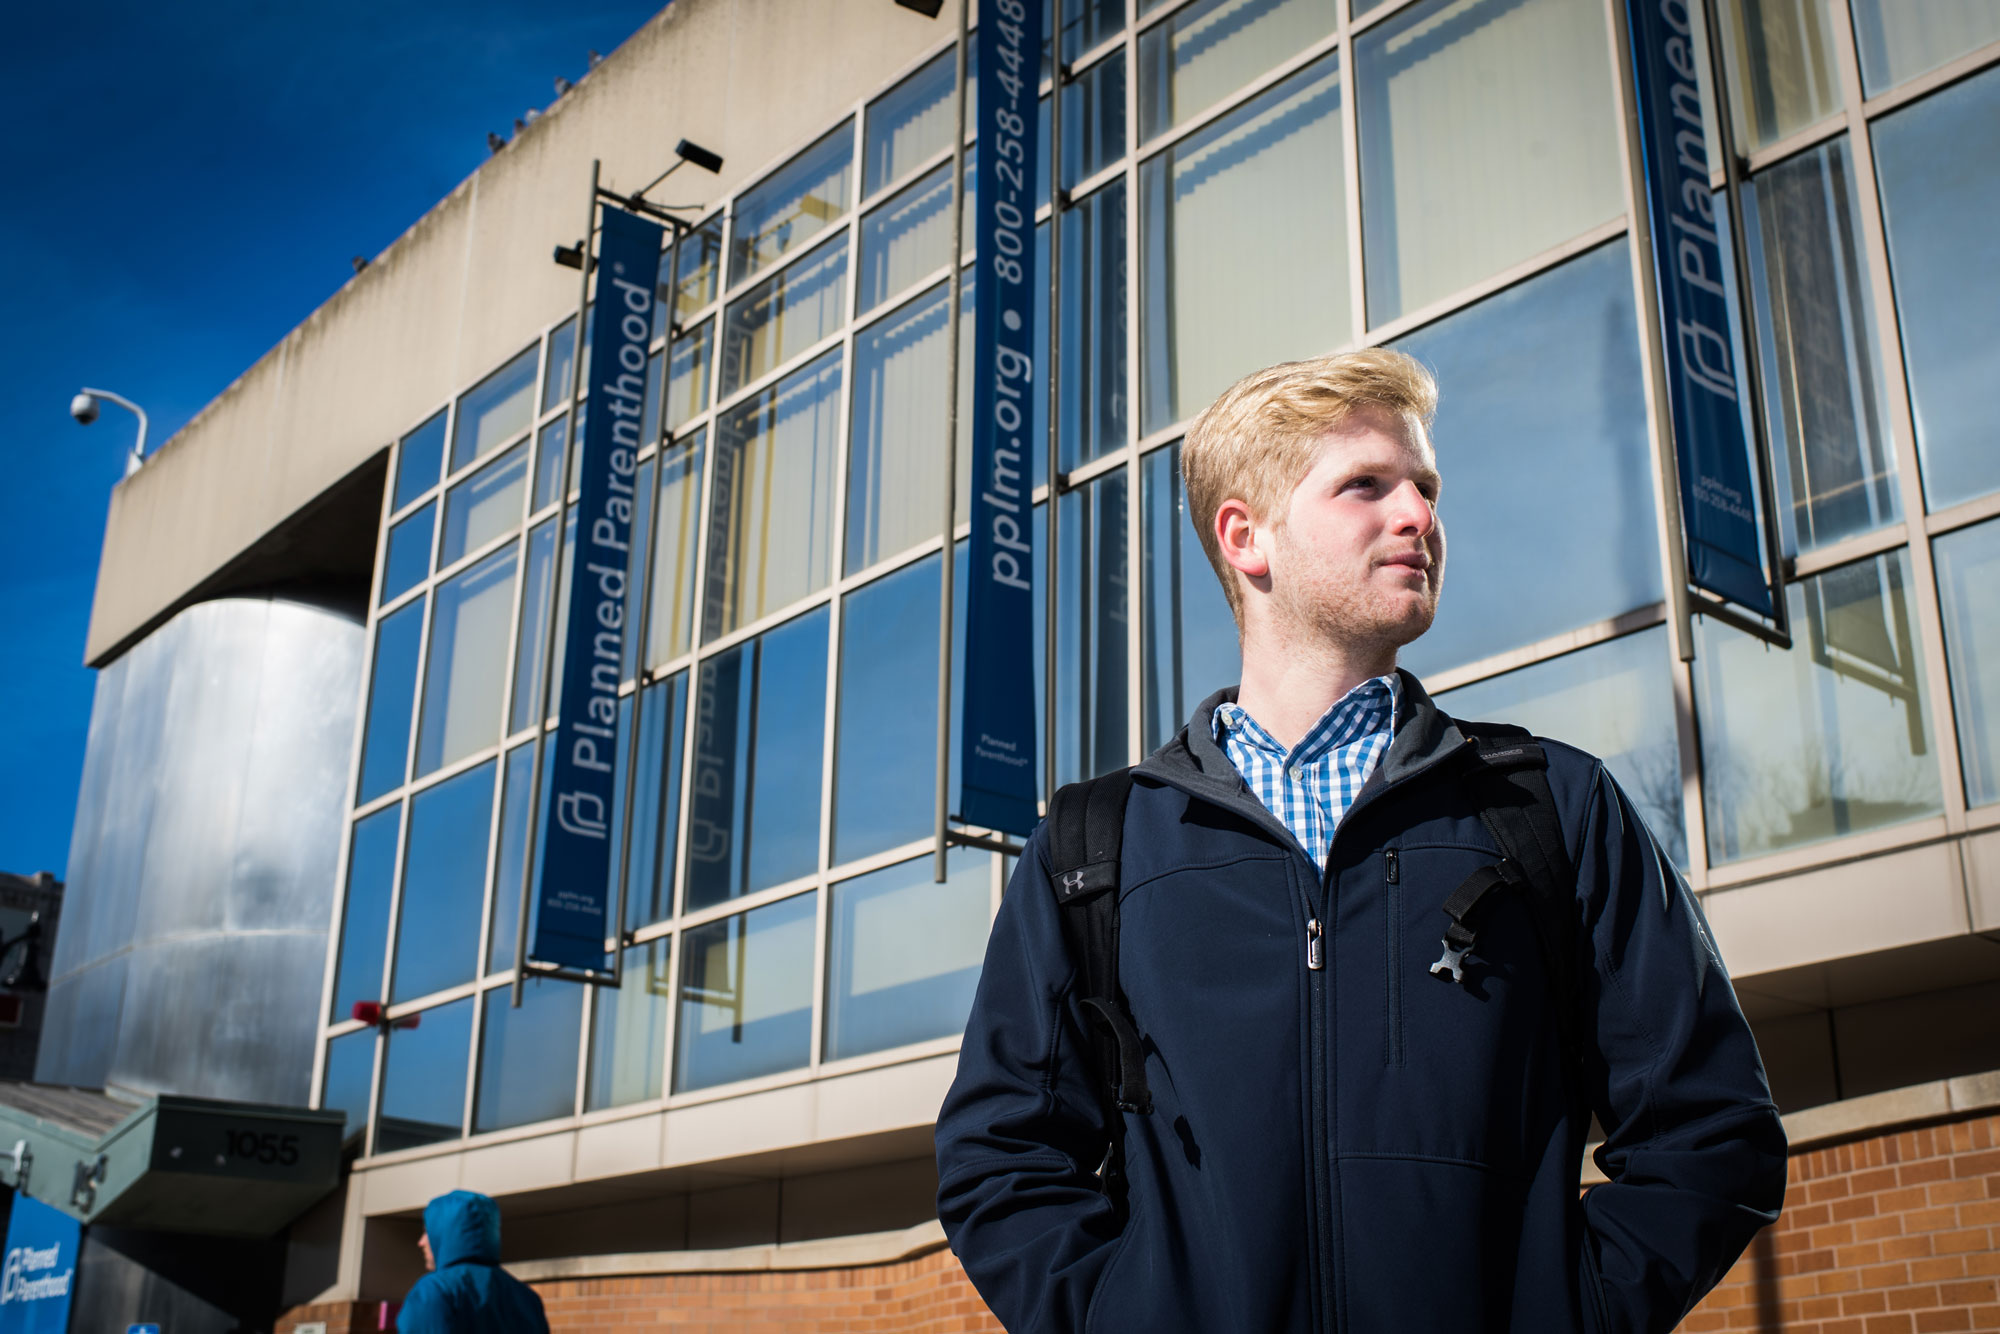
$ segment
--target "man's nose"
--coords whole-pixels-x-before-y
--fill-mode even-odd
[[[1438,521],[1433,504],[1413,482],[1405,481],[1396,490],[1391,499],[1395,508],[1394,521],[1395,530],[1400,533],[1407,533],[1420,538],[1428,536]]]

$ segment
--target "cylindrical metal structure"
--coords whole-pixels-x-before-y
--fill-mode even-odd
[[[181,612],[99,673],[68,867],[66,910],[54,951],[38,1081],[298,1105],[307,1101],[360,680],[364,631],[349,614],[276,598],[236,597],[200,603]]]

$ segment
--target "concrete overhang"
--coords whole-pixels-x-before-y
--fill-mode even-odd
[[[142,1097],[124,1092],[0,1081],[0,1162],[15,1159],[17,1188],[85,1223],[233,1237],[271,1237],[338,1185],[345,1117],[339,1112],[232,1102],[161,1094]]]

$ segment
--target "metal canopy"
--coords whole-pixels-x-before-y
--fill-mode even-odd
[[[0,1169],[11,1185],[83,1222],[222,1236],[265,1237],[273,1235],[334,1188],[339,1179],[344,1113],[185,1097],[0,1081]]]

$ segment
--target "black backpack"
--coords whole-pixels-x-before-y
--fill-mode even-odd
[[[1060,788],[1050,805],[1048,847],[1063,934],[1079,973],[1080,1005],[1092,1017],[1091,1043],[1099,1093],[1110,1137],[1100,1174],[1108,1193],[1121,1194],[1124,1113],[1149,1114],[1152,1108],[1142,1043],[1118,983],[1120,857],[1125,810],[1132,784],[1132,770],[1124,769]],[[1555,988],[1563,1048],[1574,1086],[1579,1054],[1574,895],[1575,877],[1546,775],[1547,754],[1527,730],[1504,724],[1457,724],[1476,746],[1476,758],[1464,781],[1482,786],[1481,818],[1503,854],[1502,862],[1477,870],[1445,900],[1444,954],[1429,970],[1438,977],[1460,982],[1460,963],[1476,944],[1478,919],[1491,894],[1504,887],[1528,895],[1541,952]]]

